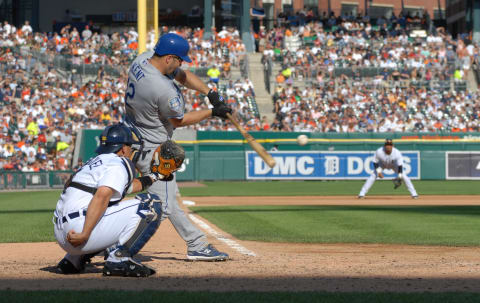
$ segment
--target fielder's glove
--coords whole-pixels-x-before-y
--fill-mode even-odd
[[[178,144],[173,141],[169,140],[163,143],[154,151],[151,163],[150,169],[153,174],[158,174],[162,175],[162,178],[157,180],[169,181],[173,179],[173,173],[178,170],[181,166],[184,160],[185,156],[185,152],[183,148]]]
[[[396,189],[401,186],[402,183],[402,179],[400,177],[396,177],[398,178],[393,179],[394,189]]]
[[[223,104],[224,104],[224,102],[223,97],[222,97],[215,91],[211,89],[208,93],[207,96],[211,104],[215,107],[219,106]]]

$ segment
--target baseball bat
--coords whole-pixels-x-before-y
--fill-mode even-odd
[[[256,141],[239,123],[231,114],[227,113],[227,116],[234,125],[242,135],[247,141],[247,142],[258,155],[266,162],[268,166],[272,168],[276,165],[276,161],[273,158],[263,147],[263,146]]]

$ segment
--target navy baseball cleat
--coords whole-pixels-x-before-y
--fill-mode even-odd
[[[187,258],[188,260],[197,261],[195,260],[202,261],[224,261],[229,259],[229,255],[225,253],[221,252],[219,252],[211,243],[204,248],[198,251],[188,252],[187,254]]]
[[[80,268],[77,268],[71,261],[66,258],[64,258],[58,263],[57,267],[63,275],[64,274],[77,274],[83,272],[85,268],[85,263],[81,262],[80,264]]]
[[[134,277],[147,277],[156,273],[154,269],[135,261],[130,258],[129,260],[118,262],[113,262],[107,261],[103,269],[103,276],[111,276]]]
[[[66,274],[77,274],[82,272],[85,270],[85,266],[87,263],[91,263],[91,259],[100,252],[96,252],[96,253],[87,254],[83,255],[72,255],[68,254],[58,263],[57,267],[60,271],[61,273]],[[78,261],[78,266],[76,265],[77,263]]]

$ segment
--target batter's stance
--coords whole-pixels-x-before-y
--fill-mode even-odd
[[[183,61],[192,62],[188,56],[189,44],[183,37],[173,33],[168,33],[159,38],[153,52],[146,52],[138,56],[130,66],[125,100],[126,114],[125,120],[127,124],[139,131],[144,141],[143,151],[138,162],[137,167],[143,175],[148,175],[150,171],[150,164],[153,152],[161,143],[171,138],[175,128],[194,124],[213,116],[226,118],[226,114],[232,112],[231,108],[224,104],[217,93],[209,89],[207,85],[191,72],[182,70],[180,67]],[[170,182],[158,182],[149,188],[148,192],[159,196],[163,203],[162,220],[169,218],[174,227],[187,244],[187,258],[191,260],[225,260],[229,258],[226,253],[220,252],[207,242],[206,236],[196,226],[191,223],[179,206],[176,197],[176,177]],[[185,112],[185,101],[180,89],[174,81],[208,96],[209,100],[214,109]]]
[[[393,141],[390,139],[386,139],[383,147],[381,147],[376,150],[373,164],[374,168],[374,171],[366,181],[361,190],[357,198],[364,198],[367,193],[376,180],[377,177],[382,178],[384,177],[383,172],[384,169],[392,169],[398,174],[398,178],[404,181],[411,195],[414,199],[418,198],[418,195],[412,183],[406,174],[403,173],[403,159],[402,155],[399,150],[393,147]]]
[[[149,240],[160,224],[161,208],[161,203],[158,197],[146,193],[137,195],[135,199],[122,201],[126,194],[142,191],[165,177],[157,173],[152,173],[136,179],[134,161],[130,160],[132,152],[132,144],[140,143],[130,128],[123,124],[116,124],[105,128],[100,137],[100,145],[96,151],[98,155],[91,159],[74,174],[66,183],[62,194],[57,204],[53,219],[55,236],[59,244],[67,253],[57,266],[63,274],[73,274],[83,272],[87,260],[97,253],[110,248],[103,271],[104,275],[111,276],[148,276],[156,273],[153,269],[136,261],[132,258]]]

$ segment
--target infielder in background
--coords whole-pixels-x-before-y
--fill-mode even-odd
[[[104,275],[121,276],[149,276],[156,272],[152,269],[131,258],[142,248],[155,232],[160,224],[161,204],[158,197],[146,193],[137,195],[135,199],[122,201],[126,194],[142,191],[158,181],[169,177],[154,173],[135,178],[135,159],[129,160],[132,153],[132,144],[140,144],[132,129],[123,124],[116,124],[105,128],[100,137],[100,145],[96,151],[98,155],[90,160],[84,165],[67,181],[54,213],[54,228],[55,236],[59,244],[67,253],[57,266],[63,274],[81,273],[84,269],[86,262],[95,254],[109,248],[109,252],[103,271]]]
[[[402,155],[399,150],[393,147],[393,141],[390,139],[386,139],[383,147],[378,148],[375,153],[373,165],[374,167],[374,171],[366,181],[361,190],[357,198],[364,198],[367,193],[378,177],[382,179],[384,177],[383,172],[384,169],[390,169],[394,170],[397,174],[397,178],[394,182],[400,182],[400,183],[396,183],[395,188],[397,188],[401,183],[401,180],[403,180],[413,199],[418,198],[418,195],[412,183],[408,177],[406,173],[403,173],[403,159]]]
[[[143,151],[138,162],[137,167],[143,175],[148,175],[150,171],[150,164],[153,152],[161,143],[172,138],[174,129],[180,127],[194,124],[214,116],[226,119],[226,114],[232,112],[231,108],[226,105],[215,91],[209,89],[207,85],[191,72],[182,70],[180,67],[183,61],[192,62],[188,56],[189,44],[183,37],[173,33],[168,33],[159,38],[153,52],[146,52],[138,56],[131,65],[129,70],[125,101],[126,112],[125,123],[138,130],[144,139]],[[219,251],[212,245],[208,243],[205,234],[193,225],[179,206],[176,197],[176,177],[170,182],[158,182],[149,188],[148,192],[159,196],[163,203],[162,220],[169,218],[175,229],[186,242],[187,246],[187,259],[194,260],[228,260],[228,254]],[[194,111],[185,113],[185,101],[180,89],[174,80],[188,88],[193,89],[207,96],[214,109]]]

